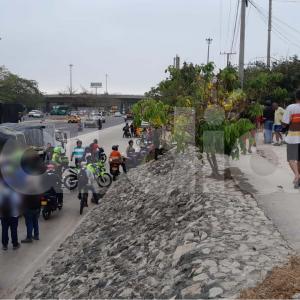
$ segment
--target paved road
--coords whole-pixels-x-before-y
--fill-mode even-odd
[[[262,136],[260,136],[258,148],[258,153],[256,152],[251,155],[241,156],[240,160],[232,162],[232,166],[239,169],[241,173],[234,172],[237,180],[240,184],[241,188],[254,194],[259,204],[268,216],[278,228],[282,235],[289,243],[294,250],[300,253],[300,190],[295,190],[292,183],[293,179],[293,175],[286,160],[286,145],[278,147],[270,145],[262,145]]]
[[[60,129],[70,133],[70,137],[72,138],[85,134],[99,130],[96,128],[84,128],[83,131],[78,131],[78,124],[69,124],[63,119],[53,120],[55,119],[47,119],[45,124],[52,124],[54,125],[56,129]],[[104,129],[117,125],[122,124],[124,123],[124,119],[123,117],[119,117],[107,116],[106,118],[106,122],[102,124],[102,128]],[[33,119],[29,118],[30,119],[26,119],[25,123],[36,124],[40,124],[41,120],[37,119]]]
[[[1,268],[0,279],[0,298],[11,298],[15,296],[19,290],[23,288],[37,269],[43,265],[43,264],[65,239],[70,234],[71,234],[80,223],[83,217],[79,215],[79,201],[75,194],[67,193],[64,198],[64,209],[60,212],[54,213],[53,218],[47,221],[40,218],[40,222],[41,240],[28,245],[23,245],[15,252],[11,248],[5,252],[0,250],[0,264]],[[122,124],[106,128],[100,131],[90,131],[86,134],[81,134],[81,138],[84,144],[90,143],[94,138],[98,138],[107,153],[113,144],[119,144],[121,152],[125,152],[125,148],[127,144],[127,140],[122,138],[122,132],[123,122]],[[20,238],[25,238],[25,227],[23,218],[20,219],[19,234]],[[76,138],[69,143],[69,147],[76,142]],[[84,213],[85,215],[92,206],[92,204]],[[108,121],[106,125],[113,124]]]

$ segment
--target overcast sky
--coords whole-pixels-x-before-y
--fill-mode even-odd
[[[81,86],[89,90],[90,82],[105,82],[105,73],[109,74],[108,88],[110,93],[123,93],[142,94],[161,80],[165,76],[164,69],[173,62],[173,57],[178,53],[182,60],[201,64],[206,61],[207,50],[206,37],[214,38],[211,47],[211,58],[219,67],[223,67],[226,61],[225,56],[220,56],[220,51],[227,51],[231,50],[235,13],[238,0],[0,0],[0,65],[4,65],[11,71],[26,78],[37,80],[42,91],[46,93],[56,93],[67,89],[69,85],[69,63],[74,64],[73,73],[73,86],[78,92],[82,91]],[[300,53],[300,0],[274,0],[274,11],[276,31],[273,36],[272,56],[278,58]],[[254,7],[249,7],[247,12],[246,61],[266,56],[267,30],[264,17],[260,16]],[[266,14],[268,0],[252,0],[262,8]],[[234,56],[232,61],[236,64],[238,56]],[[232,49],[238,52],[238,43]]]

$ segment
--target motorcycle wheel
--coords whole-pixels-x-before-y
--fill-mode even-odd
[[[112,182],[112,178],[108,173],[104,173],[103,176],[98,176],[96,180],[99,187],[108,187],[110,186]]]
[[[46,208],[45,207],[42,211],[42,213],[44,220],[48,220],[50,218],[51,214],[51,210]]]
[[[83,210],[85,206],[84,200],[80,200],[80,215],[82,215],[83,211]]]
[[[78,184],[78,181],[77,176],[73,175],[68,175],[64,178],[63,183],[64,185],[67,189],[72,190],[76,189]]]

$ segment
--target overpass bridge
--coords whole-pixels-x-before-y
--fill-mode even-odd
[[[128,111],[131,107],[131,106],[144,98],[144,96],[140,95],[127,95],[105,94],[96,95],[94,94],[78,94],[66,95],[59,94],[55,95],[44,95],[46,110],[48,113],[54,105],[68,105],[76,110],[80,107],[87,107],[104,108],[105,110],[109,110],[113,109],[120,112],[124,111]]]

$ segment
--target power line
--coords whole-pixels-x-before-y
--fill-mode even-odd
[[[229,11],[228,21],[227,28],[227,40],[229,40],[230,34],[230,28],[231,30],[230,25],[231,20],[232,6],[232,0],[230,0]]]
[[[288,43],[300,49],[300,44],[296,43],[288,38],[286,33],[282,33],[282,31],[284,31],[279,24],[274,22],[273,25],[273,30],[277,37],[284,41],[286,43]],[[268,18],[262,8],[260,8],[254,0],[249,0],[250,4],[255,8],[263,22],[267,25],[268,25],[267,18],[268,20]]]
[[[231,45],[231,49],[230,52],[234,51],[233,50],[233,47],[236,36],[237,24],[238,19],[239,15],[239,10],[240,0],[237,0],[237,5],[235,19],[234,26],[233,37]]]
[[[227,67],[229,67],[231,65],[230,60],[231,55],[235,55],[237,53],[235,52],[221,52],[220,55],[226,55],[227,59]]]
[[[299,34],[300,34],[300,31],[295,28],[282,20],[279,18],[275,16],[272,17],[279,23],[281,23],[292,30]],[[264,13],[264,9],[256,3],[253,1],[257,7],[258,8],[263,12],[261,13]],[[300,0],[298,3],[300,4]]]

